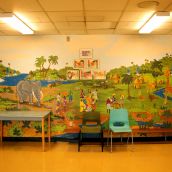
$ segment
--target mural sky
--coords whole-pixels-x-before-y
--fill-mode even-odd
[[[130,66],[132,62],[139,65],[143,64],[145,59],[153,60],[154,59],[158,59],[166,53],[172,53],[171,41],[172,43],[172,36],[157,35],[149,36],[145,35],[141,36],[132,35],[128,36],[123,35],[119,36],[105,35],[96,35],[80,36],[72,35],[69,43],[66,40],[66,36],[25,36],[21,37],[17,36],[10,37],[6,36],[0,36],[0,59],[3,60],[3,64],[7,66],[10,61],[11,67],[12,68],[21,72],[22,73],[27,73],[31,70],[35,70],[36,68],[34,64],[36,57],[44,56],[47,57],[51,55],[56,55],[59,57],[58,64],[53,68],[59,69],[64,67],[67,62],[69,66],[73,66],[74,59],[79,58],[79,50],[83,48],[89,48],[93,49],[93,57],[100,60],[100,69],[108,71],[113,68],[119,67],[123,65]]]

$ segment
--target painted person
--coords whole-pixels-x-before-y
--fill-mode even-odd
[[[84,89],[81,89],[80,96],[80,98],[84,98],[85,94],[83,90]]]
[[[97,89],[93,91],[92,93],[92,97],[97,103],[98,100]]]
[[[112,105],[111,107],[112,101],[110,97],[108,97],[106,101],[106,106],[107,112],[109,115],[111,108],[112,110]]]
[[[80,112],[84,112],[85,110],[85,105],[82,98],[80,100]]]
[[[88,112],[92,111],[92,100],[90,96],[87,96],[86,99],[87,104],[86,111]]]
[[[70,89],[68,96],[69,94],[69,103],[73,101],[73,93]]]
[[[62,100],[60,92],[58,95],[57,93],[56,99],[57,103],[61,103],[61,98]]]
[[[120,101],[119,101],[121,108],[124,107],[124,98],[125,98],[124,94],[121,94],[120,97]]]
[[[63,105],[64,111],[66,111],[67,101],[66,96],[64,96],[63,99]]]
[[[92,111],[95,111],[96,109],[96,101],[93,97],[91,103]]]

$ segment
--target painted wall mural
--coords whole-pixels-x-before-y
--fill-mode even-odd
[[[0,110],[46,110],[48,109],[52,111],[51,119],[52,123],[52,136],[73,137],[79,130],[79,125],[82,119],[80,113],[84,111],[101,111],[101,119],[105,130],[108,125],[108,119],[110,110],[114,108],[119,108],[123,107],[128,109],[130,117],[130,123],[133,129],[162,128],[172,128],[172,57],[171,52],[165,52],[161,57],[153,59],[145,58],[142,63],[138,64],[131,60],[130,65],[125,65],[125,59],[123,65],[111,67],[108,71],[101,67],[103,62],[93,53],[94,49],[75,49],[80,52],[78,57],[74,57],[72,62],[67,62],[62,68],[58,67],[61,57],[57,54],[45,56],[41,55],[34,58],[32,62],[34,68],[26,73],[15,68],[10,61],[7,64],[4,59],[0,59]],[[8,121],[3,123],[4,127],[4,136],[34,137],[41,136],[41,123],[37,122],[23,122]],[[109,59],[109,63],[115,62]],[[89,51],[88,53],[82,51]],[[84,58],[82,56],[89,56]]]

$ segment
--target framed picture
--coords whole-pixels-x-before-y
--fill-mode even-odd
[[[81,70],[80,73],[80,79],[83,80],[92,80],[92,71],[90,70]]]
[[[80,79],[79,74],[80,76],[79,70],[68,70],[66,74],[66,75],[67,80],[79,80]]]
[[[80,49],[79,56],[81,58],[92,58],[93,56],[93,50],[91,49]]]
[[[96,79],[106,79],[106,72],[104,71],[93,71],[93,78]]]
[[[99,67],[99,60],[95,59],[88,59],[88,68],[93,69],[98,69]]]
[[[81,69],[85,68],[85,63],[84,59],[77,59],[79,60],[74,60],[74,68],[81,68]]]

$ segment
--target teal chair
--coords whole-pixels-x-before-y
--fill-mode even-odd
[[[131,134],[132,142],[133,145],[133,138],[132,129],[130,128],[128,116],[128,111],[126,109],[120,108],[122,109],[112,109],[110,112],[109,126],[109,130],[111,133],[111,153],[112,151],[112,133],[119,133],[119,134],[123,133],[127,133]],[[122,140],[122,137],[121,138]],[[129,140],[129,137],[128,138]],[[128,143],[128,140],[127,141]]]

